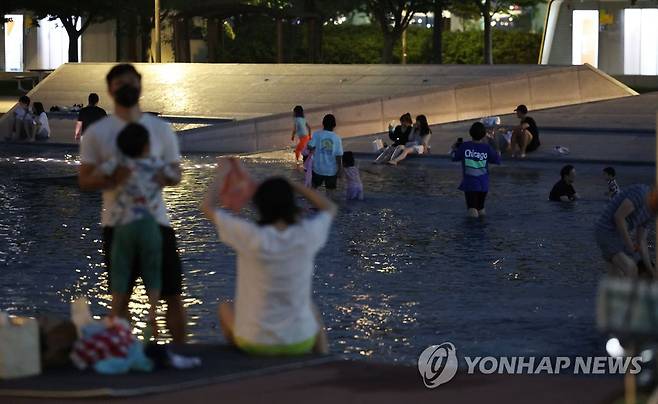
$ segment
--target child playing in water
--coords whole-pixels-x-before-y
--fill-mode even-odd
[[[461,161],[463,170],[463,179],[459,188],[464,192],[468,211],[468,216],[474,218],[485,216],[485,210],[484,206],[489,187],[489,164],[500,164],[500,155],[487,143],[483,141],[486,135],[486,127],[480,122],[476,122],[471,127],[469,133],[473,141],[463,142],[457,148],[457,145],[453,146],[452,155],[454,161]]]
[[[161,201],[160,185],[157,180],[163,173],[167,178],[174,179],[179,175],[172,171],[158,158],[150,157],[149,134],[146,128],[139,124],[133,123],[126,126],[118,135],[117,146],[122,155],[120,159],[109,160],[98,168],[96,175],[110,176],[121,166],[130,169],[130,175],[117,189],[115,194],[116,202],[110,212],[110,221],[114,229],[110,253],[111,257],[110,288],[112,292],[112,315],[119,316],[119,309],[126,305],[131,293],[131,277],[133,273],[133,263],[138,261],[140,273],[147,291],[150,306],[149,315],[149,324],[154,336],[157,336],[156,315],[156,306],[159,299],[162,281],[161,277],[162,257],[162,239],[160,227],[155,218],[164,206]]]
[[[304,115],[304,111],[302,106],[298,105],[293,108],[294,121],[294,125],[292,133],[291,141],[294,141],[296,135],[298,138],[298,143],[294,151],[297,165],[301,164],[300,159],[302,151],[305,150],[310,139],[311,129],[306,120]]]
[[[564,201],[562,202],[576,201],[579,197],[574,188],[573,185],[575,181],[575,168],[571,165],[565,165],[560,171],[561,178],[554,186],[551,191],[548,200],[557,202]]]
[[[342,161],[344,170],[343,170],[346,181],[346,200],[364,200],[363,189],[363,185],[360,178],[359,168],[356,166],[354,156],[351,151],[346,151],[343,155]]]
[[[620,191],[619,187],[616,181],[616,170],[612,167],[607,167],[603,169],[604,175],[608,185],[608,190],[605,195],[610,199],[613,199]]]

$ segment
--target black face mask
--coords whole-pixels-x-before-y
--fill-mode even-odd
[[[114,97],[116,103],[123,107],[130,108],[138,104],[141,92],[139,88],[129,84],[125,84],[116,91]]]

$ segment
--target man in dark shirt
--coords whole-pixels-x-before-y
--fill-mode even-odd
[[[410,113],[406,113],[400,117],[400,124],[394,128],[389,124],[389,137],[393,144],[389,146],[375,159],[374,163],[385,163],[391,160],[394,153],[398,146],[404,146],[409,140],[409,138],[413,129],[413,121]]]
[[[389,138],[394,142],[392,146],[405,145],[408,141],[409,137],[413,128],[413,122],[410,113],[406,113],[400,117],[400,125],[396,126],[394,130],[389,126]]]
[[[555,184],[550,193],[549,197],[549,201],[562,202],[576,201],[579,197],[574,188],[573,185],[575,181],[575,168],[571,165],[566,165],[561,170],[561,179]]]
[[[538,149],[540,145],[539,131],[536,123],[534,119],[528,116],[528,108],[524,105],[519,105],[515,110],[517,116],[521,121],[519,126],[513,131],[511,143],[513,156],[520,155],[521,158],[525,158],[527,153],[532,152]]]
[[[88,99],[89,105],[81,109],[79,113],[75,131],[75,140],[79,141],[81,137],[89,126],[95,122],[107,116],[106,111],[103,109],[97,106],[100,97],[95,93],[90,93]]]

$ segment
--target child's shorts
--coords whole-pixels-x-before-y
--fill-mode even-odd
[[[148,291],[155,290],[161,290],[162,284],[162,237],[159,224],[151,217],[146,217],[124,225],[115,226],[111,250],[111,283],[110,287],[112,292],[127,294],[131,292],[133,263],[138,263],[139,271],[142,277],[145,287]]]
[[[487,192],[465,192],[465,197],[468,210],[469,209],[475,209],[479,211],[484,209],[485,202],[487,194]]]

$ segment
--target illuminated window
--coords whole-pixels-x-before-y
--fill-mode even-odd
[[[633,75],[658,75],[658,9],[624,9],[624,74]]]
[[[588,63],[598,68],[599,25],[599,10],[573,10],[572,53],[572,64],[577,65]]]
[[[5,34],[4,38],[5,48],[5,71],[23,71],[23,15],[5,15],[4,17],[8,20],[5,24]]]

